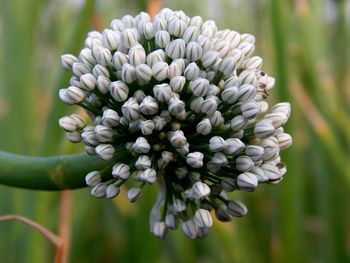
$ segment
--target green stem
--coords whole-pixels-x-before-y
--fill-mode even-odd
[[[37,190],[57,190],[81,188],[86,186],[84,178],[87,173],[94,170],[101,170],[110,163],[102,160],[95,156],[95,157],[89,156],[85,154],[66,155],[51,157],[33,157],[18,155],[0,151],[0,184],[16,187]]]

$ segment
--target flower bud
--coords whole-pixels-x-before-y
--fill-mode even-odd
[[[271,136],[275,133],[275,129],[274,127],[269,120],[263,120],[265,119],[258,121],[255,125],[254,130],[254,134],[257,138],[261,138],[261,139],[270,137]]]
[[[211,97],[204,100],[202,105],[201,106],[201,112],[206,114],[209,115],[213,114],[217,109],[218,108],[218,104],[216,100],[213,98]]]
[[[227,208],[227,212],[231,215],[235,217],[241,217],[246,215],[248,211],[246,206],[241,202],[238,200],[233,200],[229,202]]]
[[[183,38],[186,44],[190,43],[191,42],[196,42],[198,40],[199,34],[199,29],[197,27],[193,26],[189,26],[185,31],[183,35]]]
[[[102,198],[105,197],[106,193],[106,191],[107,185],[103,183],[100,183],[98,184],[92,188],[91,193],[94,197],[98,198]]]
[[[66,116],[59,119],[59,124],[61,128],[68,132],[72,132],[76,131],[77,127],[77,123],[75,119],[70,116]]]
[[[97,89],[103,94],[107,94],[109,91],[109,87],[111,82],[110,79],[109,79],[104,76],[98,76],[96,83]]]
[[[257,177],[259,183],[261,183],[269,181],[269,179],[267,175],[266,175],[264,170],[262,168],[255,166],[249,171],[252,173]]]
[[[97,62],[93,55],[92,50],[89,48],[85,48],[81,50],[79,54],[79,59],[82,63],[86,65],[90,68],[92,68]]]
[[[158,31],[155,35],[155,41],[157,46],[161,48],[165,48],[170,42],[170,36],[168,32],[163,30],[162,31]]]
[[[201,60],[203,67],[208,69],[209,68],[213,67],[215,65],[219,58],[219,53],[216,51],[208,51],[203,53]]]
[[[238,99],[238,88],[235,86],[230,86],[232,87],[225,88],[221,94],[221,96],[222,100],[230,104],[234,104]]]
[[[172,35],[176,37],[182,37],[187,27],[187,24],[179,19],[173,18],[175,19],[171,19],[168,23],[168,32]]]
[[[240,107],[241,112],[242,112],[243,117],[244,117],[247,119],[254,119],[260,112],[260,104],[253,100],[247,100],[249,101],[245,101]]]
[[[148,54],[146,58],[147,65],[151,67],[156,63],[159,62],[165,62],[166,60],[166,54],[163,50],[159,49]]]
[[[97,146],[95,150],[97,154],[98,155],[99,155],[101,159],[106,160],[111,160],[114,155],[114,153],[115,151],[113,146],[109,144],[101,144]]]
[[[256,86],[258,85],[258,81],[256,75],[256,71],[254,70],[243,70],[239,75],[239,79],[241,84],[249,84],[255,87]],[[255,95],[254,96],[255,98]]]
[[[152,76],[152,69],[146,64],[143,64],[136,66],[136,75],[138,79],[143,81],[148,82],[151,80]]]
[[[123,20],[117,19],[113,19],[110,24],[111,28],[116,31],[121,32],[125,30],[125,26],[123,22],[121,21]]]
[[[234,191],[237,187],[236,180],[230,177],[223,177],[221,183],[222,188],[226,191],[229,192],[230,192]]]
[[[213,222],[213,220],[211,216],[209,211],[205,209],[198,209],[195,213],[194,217],[194,221],[196,225],[200,228],[208,228],[212,226]]]
[[[140,173],[139,178],[142,181],[146,182],[150,184],[154,184],[156,182],[157,178],[157,174],[155,170],[153,169],[147,168],[147,169]]]
[[[209,148],[211,152],[217,152],[221,151],[225,149],[227,145],[226,142],[222,137],[218,136],[213,136],[209,141]]]
[[[97,62],[103,66],[108,66],[112,64],[112,55],[110,50],[106,48],[102,48],[98,51]]]
[[[200,78],[196,78],[196,79],[190,82],[189,85],[190,88],[192,92],[196,97],[200,97],[205,96],[208,90],[209,86],[209,81],[206,79]]]
[[[122,66],[122,68],[121,75],[122,79],[125,83],[130,84],[135,81],[137,77],[136,74],[136,70],[134,66],[130,64],[127,63]]]
[[[187,237],[191,239],[195,239],[196,238],[198,233],[198,229],[193,219],[189,219],[189,220],[183,222],[182,225],[182,229],[184,233]]]
[[[232,119],[230,123],[230,127],[233,131],[237,131],[241,130],[245,128],[247,124],[247,119],[245,118],[241,115],[238,115],[236,116]]]
[[[78,62],[78,58],[77,58],[74,56],[70,54],[65,54],[61,56],[61,63],[64,68],[70,70],[72,70],[72,67],[74,63]]]
[[[253,100],[256,94],[256,89],[253,85],[247,84],[243,84],[243,85],[239,87],[238,92],[238,100],[244,102],[244,101]]]
[[[186,204],[180,199],[175,199],[175,200],[172,205],[172,209],[175,214],[178,214],[185,211],[186,209]]]
[[[170,85],[165,83],[163,84],[158,84],[153,87],[153,92],[156,99],[161,102],[167,102],[170,98],[172,94],[172,91]]]
[[[181,76],[177,76],[173,77],[170,81],[170,83],[169,83],[171,88],[173,92],[177,92],[180,93],[184,87],[186,82],[186,81],[185,77]]]
[[[176,39],[172,41],[166,46],[165,51],[168,56],[174,60],[175,59],[180,58],[184,58],[185,56],[186,45],[184,40],[182,39]]]
[[[135,152],[140,154],[144,153],[148,153],[151,147],[147,140],[143,137],[138,137],[132,147]]]
[[[130,202],[135,202],[142,193],[142,189],[134,187],[132,188],[130,188],[127,193],[127,196]]]
[[[204,135],[208,135],[212,131],[212,127],[209,119],[207,118],[205,118],[197,124],[196,129],[197,133]]]
[[[203,51],[201,46],[196,42],[191,42],[187,44],[186,49],[186,58],[190,61],[197,61],[201,59],[203,54]]]
[[[170,98],[169,103],[168,110],[172,115],[176,116],[184,111],[185,111],[185,103],[181,100],[175,97],[176,98]]]
[[[253,54],[255,50],[255,46],[253,44],[245,42],[241,42],[241,43],[237,48],[241,50],[245,57],[249,57]]]
[[[66,138],[73,143],[77,143],[81,141],[82,140],[81,133],[77,131],[73,131],[75,132],[70,132],[66,134]]]
[[[230,43],[227,41],[223,40],[219,40],[215,42],[213,49],[218,52],[220,57],[223,58],[227,56],[229,54],[230,50]]]
[[[143,33],[144,37],[148,40],[152,39],[153,38],[155,34],[155,29],[154,31],[153,24],[151,22],[147,22],[144,24]]]
[[[150,135],[152,134],[154,129],[155,129],[155,125],[153,121],[151,120],[146,120],[144,121],[140,121],[140,128],[143,135]]]
[[[245,154],[250,157],[251,160],[255,162],[260,161],[264,152],[264,148],[260,146],[256,145],[248,145],[245,150]]]
[[[283,103],[279,103],[272,107],[271,111],[272,113],[276,113],[279,112],[284,114],[287,118],[286,121],[290,117],[291,109],[290,103],[286,102],[281,102]]]
[[[279,133],[281,134],[277,134],[276,137],[277,138],[280,150],[283,150],[290,147],[292,144],[292,138],[289,134],[285,133]]]
[[[256,177],[253,173],[248,172],[244,172],[237,177],[237,184],[239,188],[245,191],[250,192],[255,191],[256,188],[258,184],[258,181]]]
[[[228,209],[226,205],[224,204],[220,205],[215,211],[215,214],[218,220],[222,222],[228,222],[232,220],[232,216],[228,213]]]
[[[264,148],[264,152],[262,156],[262,158],[264,161],[268,161],[273,159],[279,155],[279,147],[277,139],[273,137],[269,137],[271,138],[264,139],[260,144],[260,146]]]
[[[276,129],[280,127],[285,123],[286,123],[287,119],[287,118],[283,113],[279,112],[275,112],[267,114],[264,117],[264,119],[269,120],[274,127]]]
[[[253,56],[255,57],[251,57],[244,61],[243,67],[246,69],[251,69],[249,70],[256,69],[261,69],[262,65],[263,65],[263,61],[261,57],[257,56]]]
[[[192,101],[190,104],[190,109],[196,113],[200,113],[201,111],[201,106],[204,101],[205,100],[201,97],[198,97],[193,100]]]
[[[110,83],[110,93],[113,98],[117,101],[120,102],[125,102],[128,97],[129,93],[129,89],[127,85],[122,81],[115,81]]]
[[[171,213],[170,213],[168,214],[167,214],[165,218],[165,222],[167,227],[173,230],[176,230],[177,229],[179,224],[179,220],[177,216],[176,216]]]
[[[211,160],[211,163],[221,166],[227,166],[228,162],[227,158],[226,157],[223,153],[219,152],[218,152],[216,153],[215,153]]]
[[[98,125],[95,127],[96,137],[99,142],[110,142],[112,140],[113,136],[113,130],[109,127],[102,125]]]
[[[129,61],[128,55],[125,54],[119,51],[116,51],[113,55],[112,63],[114,68],[117,70],[121,70],[124,64],[128,63]]]
[[[194,183],[191,189],[192,189],[194,197],[196,200],[200,200],[204,199],[210,195],[210,189],[208,185],[200,181],[198,181]]]
[[[120,118],[117,112],[111,109],[106,109],[103,113],[102,120],[102,124],[109,127],[114,127],[118,125],[119,124],[119,120]]]
[[[102,178],[100,172],[96,171],[93,171],[89,173],[85,176],[85,179],[86,185],[90,186],[88,187],[93,187],[99,184],[100,182],[101,184]]]
[[[169,70],[169,65],[165,62],[156,62],[152,67],[152,74],[154,78],[158,81],[162,81],[168,78]]]
[[[76,77],[80,77],[82,75],[90,72],[90,71],[89,67],[84,64],[79,62],[75,62],[74,64],[73,62],[72,69],[73,73]]]
[[[83,91],[79,88],[74,86],[71,86],[66,89],[65,95],[69,100],[71,102],[75,104],[79,103],[84,100],[85,96]],[[61,96],[60,97],[61,99]]]
[[[121,32],[121,42],[124,48],[130,48],[136,45],[137,43],[137,36],[136,32],[132,29],[130,28],[128,28]]]
[[[118,49],[120,42],[120,34],[119,34],[115,31],[109,29],[105,29],[102,33],[102,42],[105,47],[112,51]]]
[[[184,77],[188,80],[193,80],[199,77],[200,71],[200,70],[196,63],[192,62],[193,63],[188,64],[184,72]]]
[[[163,239],[165,238],[167,230],[167,227],[165,222],[161,221],[162,222],[156,222],[153,226],[152,232],[155,236],[160,238]]]
[[[97,82],[96,78],[93,74],[89,73],[83,75],[80,77],[81,85],[82,83],[81,88],[88,91],[93,91],[91,90],[95,89],[96,83]]]
[[[150,96],[146,96],[141,103],[139,108],[141,113],[145,114],[146,115],[152,115],[157,113],[159,108],[158,104],[154,98]]]
[[[191,152],[193,153],[189,153],[186,157],[186,160],[187,164],[193,168],[199,168],[203,166],[203,160],[204,156],[203,153],[199,152]]]
[[[106,191],[106,198],[111,199],[117,196],[120,192],[120,188],[117,186],[113,184],[111,184],[107,186]]]
[[[236,170],[241,172],[245,172],[251,170],[254,165],[254,163],[250,157],[246,156],[242,155],[244,156],[239,156],[236,160]]]
[[[203,19],[199,16],[195,16],[191,18],[188,25],[191,26],[193,26],[199,29],[200,31],[203,25]]]
[[[271,164],[269,164],[265,163],[267,164],[263,164],[261,168],[263,169],[266,175],[269,179],[271,181],[275,181],[279,180],[282,176],[280,169],[276,166]]]
[[[107,68],[101,65],[97,64],[97,66],[96,64],[92,70],[93,75],[97,78],[100,76],[104,76],[108,78],[110,77],[110,76],[109,72]]]
[[[152,164],[150,159],[149,156],[145,155],[140,155],[137,160],[135,164],[135,167],[139,170],[141,170],[146,169],[151,167],[151,163]]]

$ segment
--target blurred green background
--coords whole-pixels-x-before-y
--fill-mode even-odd
[[[276,186],[262,185],[253,193],[236,193],[247,204],[249,211],[247,216],[229,223],[216,222],[208,238],[195,241],[188,240],[180,231],[170,233],[163,242],[149,234],[148,217],[157,189],[149,189],[136,204],[130,205],[123,193],[115,200],[98,200],[90,196],[87,189],[74,191],[72,203],[71,244],[70,262],[243,262],[350,262],[350,55],[350,1],[342,0],[167,0],[162,4],[173,9],[182,9],[189,15],[200,15],[206,19],[214,19],[221,29],[229,28],[242,32],[249,32],[256,36],[256,53],[264,58],[264,70],[277,79],[270,101],[290,101],[292,105],[292,117],[286,129],[293,135],[293,147],[284,152],[282,157],[288,166],[288,171],[282,183]],[[58,117],[78,109],[58,102],[57,89],[67,86],[69,77],[60,67],[60,55],[64,53],[76,54],[83,45],[86,33],[92,29],[106,27],[113,18],[120,18],[126,14],[134,15],[147,8],[147,2],[134,0],[50,0],[0,0],[0,150],[32,155],[49,155],[82,151],[81,145],[73,145],[66,142],[57,122]],[[30,218],[58,233],[60,193],[36,192],[0,186],[0,214],[19,214]],[[0,226],[0,262],[53,262],[55,247],[36,232],[17,222],[2,222]]]

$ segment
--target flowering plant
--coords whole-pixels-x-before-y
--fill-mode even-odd
[[[73,142],[83,142],[87,153],[100,156],[103,160],[112,160],[112,164],[99,171],[92,171],[85,176],[86,184],[91,187],[91,194],[97,197],[115,198],[126,182],[133,181],[134,185],[130,186],[127,195],[131,202],[136,201],[147,184],[157,184],[159,188],[158,196],[150,215],[151,233],[163,239],[167,229],[177,229],[181,219],[183,232],[190,238],[205,237],[213,223],[210,211],[214,211],[219,221],[229,221],[234,217],[244,216],[247,212],[246,205],[230,196],[234,190],[254,191],[259,183],[275,184],[281,181],[287,169],[279,157],[280,151],[290,146],[293,140],[282,128],[290,116],[290,103],[278,103],[270,109],[265,99],[274,85],[274,79],[262,71],[262,58],[253,55],[255,38],[249,34],[242,34],[228,29],[218,30],[214,20],[203,21],[200,16],[188,17],[183,11],[175,11],[165,8],[158,13],[152,23],[148,14],[142,12],[135,17],[128,15],[112,21],[110,29],[105,29],[102,33],[94,31],[90,32],[78,57],[68,54],[62,56],[62,65],[73,72],[69,87],[60,90],[59,97],[67,104],[75,104],[84,108],[93,122],[87,125],[81,116],[74,114],[60,118],[59,124],[67,133],[67,138]]]

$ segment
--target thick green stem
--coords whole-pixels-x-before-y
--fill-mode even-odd
[[[110,163],[95,157],[89,156],[85,154],[67,155],[51,157],[32,157],[13,154],[0,151],[0,184],[16,187],[37,190],[57,190],[81,188],[86,186],[84,178],[87,173],[94,170],[101,170]]]

